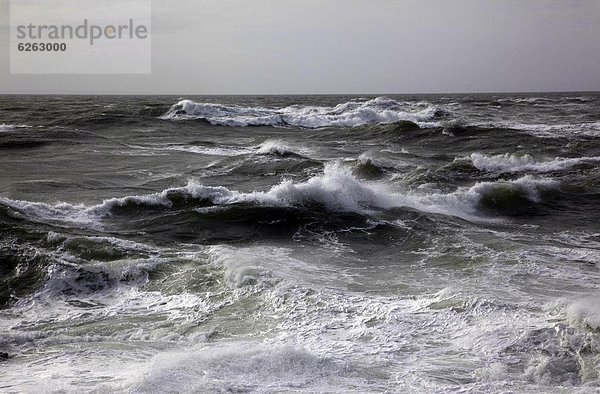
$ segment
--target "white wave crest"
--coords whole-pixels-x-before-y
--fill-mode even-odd
[[[293,126],[307,128],[340,127],[353,127],[368,124],[388,124],[403,121],[412,121],[423,127],[434,127],[438,125],[436,121],[440,111],[435,106],[425,103],[403,103],[384,97],[380,97],[366,101],[350,101],[333,107],[317,106],[293,105],[282,108],[248,107],[236,105],[227,105],[212,103],[198,103],[188,100],[181,100],[160,118],[168,120],[204,119],[214,125],[233,126]]]
[[[9,209],[8,214],[16,218],[27,217],[36,221],[49,222],[53,223],[58,222],[67,222],[75,224],[94,227],[95,218],[87,214],[86,207],[82,204],[73,205],[66,203],[60,203],[53,205],[44,203],[19,200],[14,200],[0,196],[0,203]]]
[[[600,122],[587,122],[579,123],[557,124],[543,124],[523,123],[512,121],[499,121],[501,122],[487,123],[474,123],[473,126],[492,128],[503,128],[526,131],[537,137],[550,138],[554,138],[578,136],[589,136],[596,137],[600,136]]]
[[[510,181],[480,182],[469,188],[461,188],[449,194],[406,191],[394,191],[385,183],[365,182],[358,179],[352,174],[351,169],[343,166],[339,162],[326,165],[323,174],[315,176],[303,182],[296,182],[285,180],[266,191],[257,191],[246,193],[231,190],[221,186],[206,186],[190,180],[186,186],[167,189],[157,193],[108,199],[95,206],[73,205],[64,203],[53,205],[11,200],[0,196],[0,203],[16,211],[15,215],[25,215],[36,220],[55,222],[62,221],[79,224],[100,225],[98,220],[113,215],[116,208],[141,206],[171,209],[176,203],[207,203],[213,205],[226,205],[242,203],[284,207],[297,206],[310,207],[316,204],[330,211],[351,212],[370,214],[380,210],[406,207],[425,212],[454,216],[473,221],[488,220],[478,211],[480,202],[486,197],[498,191],[508,190],[536,203],[541,201],[540,192],[558,187],[559,183],[551,179],[535,178],[529,175]]]
[[[559,157],[551,160],[543,161],[538,161],[529,155],[525,155],[521,156],[513,154],[506,154],[491,156],[484,155],[477,153],[473,153],[470,157],[473,164],[478,170],[493,172],[519,172],[523,171],[546,172],[559,171],[579,165],[589,163],[595,163],[600,162],[600,157],[563,158]]]
[[[555,189],[559,186],[559,182],[551,179],[543,178],[536,178],[530,175],[527,175],[512,181],[481,182],[470,188],[466,194],[472,199],[474,203],[478,203],[481,199],[494,193],[499,190],[508,190],[516,193],[530,201],[536,203],[541,202],[541,192]]]
[[[145,368],[132,374],[129,383],[132,387],[128,391],[136,392],[161,391],[192,392],[290,392],[300,391],[317,392],[338,392],[340,384],[349,379],[351,390],[366,391],[368,386],[349,362],[340,362],[316,355],[304,349],[266,344],[238,341],[233,343],[210,346],[203,344],[188,349],[184,352],[163,353],[155,357]]]
[[[568,319],[571,323],[589,328],[595,330],[600,330],[600,308],[596,298],[588,298],[586,299],[581,299],[567,306],[566,311]]]
[[[275,140],[268,140],[258,145],[256,153],[260,155],[268,155],[287,156],[297,154],[293,150],[281,141]]]
[[[14,125],[10,124],[6,124],[2,123],[4,124],[0,124],[0,132],[13,130],[15,127]]]
[[[23,125],[7,124],[3,123],[1,124],[0,125],[0,132],[7,132],[12,131],[19,128],[31,128],[32,126],[27,125]]]

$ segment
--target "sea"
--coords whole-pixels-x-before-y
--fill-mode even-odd
[[[600,93],[332,96],[80,96],[0,95],[0,392],[247,393],[592,393],[600,391]]]

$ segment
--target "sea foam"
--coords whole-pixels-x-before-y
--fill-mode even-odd
[[[438,125],[437,119],[446,113],[433,105],[423,103],[411,104],[399,102],[385,97],[379,97],[366,101],[352,101],[340,104],[333,107],[319,106],[293,105],[281,108],[249,107],[211,103],[199,103],[188,100],[182,100],[175,104],[161,119],[170,120],[203,119],[214,125],[229,126],[292,126],[306,128],[341,127],[352,127],[369,124],[388,124],[403,121],[411,121],[423,127],[432,127]]]
[[[525,155],[521,156],[513,154],[506,154],[491,156],[484,155],[477,153],[473,153],[470,157],[473,164],[478,170],[493,172],[520,172],[524,171],[545,172],[561,171],[578,165],[596,163],[600,163],[600,157],[563,158],[558,157],[551,160],[539,161],[529,155]]]

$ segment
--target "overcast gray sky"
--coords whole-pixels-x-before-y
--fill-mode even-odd
[[[89,76],[8,75],[8,40],[4,37],[1,47],[3,62],[0,72],[0,93],[112,93],[197,94],[413,93],[600,90],[600,0],[238,0],[152,0],[152,75]],[[7,24],[5,4],[2,23]],[[8,32],[5,25],[1,33],[6,36]]]

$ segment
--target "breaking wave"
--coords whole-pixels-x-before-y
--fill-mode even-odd
[[[268,140],[260,144],[257,148],[256,153],[260,155],[271,155],[283,157],[298,156],[302,156],[282,142],[277,140]]]
[[[596,137],[600,136],[600,122],[588,122],[564,124],[543,124],[523,123],[512,121],[498,121],[500,122],[488,123],[474,123],[473,126],[488,128],[501,128],[518,130],[522,130],[528,132],[537,137],[551,138],[575,136],[585,136]]]
[[[234,345],[221,345],[214,347],[202,345],[181,353],[173,352],[156,357],[148,367],[144,374],[140,373],[133,374],[133,391],[138,392],[172,390],[186,392],[235,392],[268,391],[279,392],[298,391],[299,386],[312,392],[334,392],[339,390],[340,377],[350,380],[352,389],[360,386],[362,392],[367,390],[364,381],[352,365],[346,362],[341,363],[331,359],[320,357],[303,349],[246,342],[241,341]]]
[[[211,103],[198,103],[188,100],[179,101],[165,114],[160,118],[168,120],[202,119],[213,125],[228,126],[293,126],[307,128],[340,127],[352,127],[370,124],[388,124],[405,121],[411,121],[423,127],[436,127],[440,118],[448,116],[447,112],[427,103],[402,103],[382,96],[368,101],[350,101],[333,107],[319,106],[293,105],[281,108],[249,107]]]
[[[600,157],[563,158],[557,158],[545,161],[539,161],[529,155],[525,155],[521,156],[513,154],[506,154],[491,156],[484,155],[477,153],[473,153],[470,157],[473,165],[480,170],[492,172],[518,172],[525,171],[544,172],[561,171],[578,165],[600,163]]]
[[[408,208],[429,213],[448,215],[478,222],[488,217],[480,209],[500,208],[501,213],[505,207],[525,202],[541,203],[543,192],[559,187],[559,182],[549,179],[539,179],[528,175],[512,181],[480,182],[469,188],[460,188],[449,194],[438,193],[426,194],[410,191],[395,191],[387,184],[380,182],[364,182],[355,177],[351,170],[338,163],[326,164],[323,174],[314,176],[303,182],[285,180],[266,191],[257,191],[245,193],[218,186],[206,186],[190,180],[186,186],[171,188],[153,194],[129,196],[104,200],[101,204],[89,207],[64,203],[53,205],[0,198],[0,204],[10,208],[14,217],[25,215],[36,220],[55,222],[64,221],[80,224],[98,224],[98,219],[109,217],[125,210],[148,209],[197,208],[243,204],[274,207],[300,207],[314,211],[351,212],[366,215],[396,208]]]

